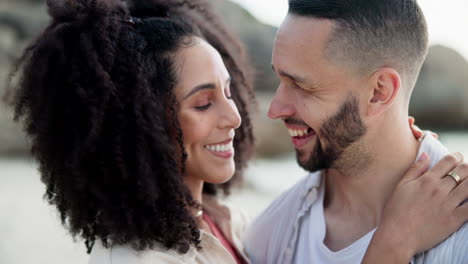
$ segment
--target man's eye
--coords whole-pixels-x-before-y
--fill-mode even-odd
[[[296,83],[295,86],[301,90],[303,92],[307,94],[313,95],[314,94],[313,91],[312,91],[308,89],[303,88],[303,87]]]
[[[202,111],[207,110],[211,105],[211,103],[208,103],[208,104],[201,106],[195,107],[197,110]]]

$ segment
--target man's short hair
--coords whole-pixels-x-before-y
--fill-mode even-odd
[[[289,0],[289,14],[312,17],[320,19],[329,19],[335,22],[335,27],[328,44],[327,53],[328,58],[333,61],[347,62],[360,72],[365,73],[378,67],[385,66],[394,68],[402,75],[407,77],[409,89],[413,88],[428,50],[428,38],[427,25],[422,11],[415,0]]]

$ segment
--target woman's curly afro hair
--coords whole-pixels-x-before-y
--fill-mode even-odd
[[[89,252],[97,239],[107,247],[117,244],[128,244],[139,251],[157,244],[185,253],[192,246],[200,247],[199,228],[189,209],[197,206],[183,180],[184,163],[186,158],[182,140],[182,132],[177,121],[178,104],[172,91],[178,80],[173,66],[174,54],[186,41],[188,37],[201,36],[219,51],[232,77],[232,95],[244,120],[234,139],[237,171],[232,180],[238,178],[252,152],[254,142],[248,108],[254,100],[244,52],[238,40],[232,36],[205,1],[149,0],[124,3],[119,0],[48,0],[48,10],[53,21],[25,51],[18,63],[19,82],[15,90],[11,90],[10,101],[15,111],[15,119],[22,122],[31,142],[32,155],[38,160],[42,180],[46,186],[46,199],[58,209],[62,222],[74,237],[78,236],[84,239]],[[228,194],[230,182],[222,185],[205,185],[204,192],[215,195],[219,188]]]

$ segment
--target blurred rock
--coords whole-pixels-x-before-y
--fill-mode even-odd
[[[11,157],[16,156],[22,156],[28,153],[28,145],[26,139],[23,135],[20,125],[11,121],[13,117],[12,118],[11,112],[3,108],[5,107],[0,107],[0,155]]]
[[[410,112],[416,118],[418,123],[421,127],[442,130],[459,130],[468,129],[468,62],[457,52],[449,48],[441,46],[432,46],[422,69],[412,97]]]
[[[0,3],[0,97],[3,96],[9,72],[13,70],[12,66],[20,55],[22,51],[30,41],[40,33],[45,26],[48,20],[46,13],[45,1],[39,0],[35,1],[19,0],[3,0]],[[0,105],[0,154],[8,156],[24,155],[28,153],[28,146],[24,134],[20,128],[19,124],[12,123],[12,114],[2,102]]]
[[[224,0],[213,1],[214,5],[223,16],[225,22],[242,40],[246,47],[252,63],[255,67],[256,73],[255,89],[258,91],[267,92],[271,92],[275,91],[278,85],[278,80],[273,74],[271,66],[271,53],[277,28],[260,22],[247,11],[237,4]]]

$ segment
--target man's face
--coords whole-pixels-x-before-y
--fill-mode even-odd
[[[333,30],[333,22],[292,15],[288,15],[278,31],[274,47],[272,61],[273,69],[280,80],[280,85],[270,106],[269,117],[275,119],[283,119],[289,131],[296,149],[298,162],[305,169],[312,172],[321,169],[343,167],[353,162],[359,156],[362,149],[357,142],[366,134],[366,128],[361,118],[360,109],[362,89],[358,89],[366,83],[354,72],[335,62],[331,62],[327,55],[327,46],[330,35]]]

